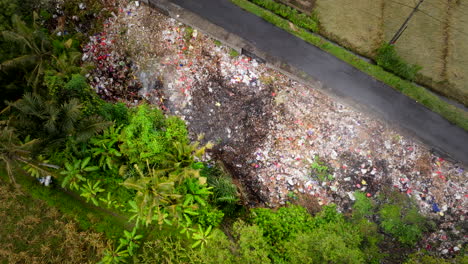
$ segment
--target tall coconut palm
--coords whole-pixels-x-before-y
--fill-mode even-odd
[[[48,36],[35,22],[37,14],[33,13],[34,21],[31,28],[26,25],[17,15],[13,15],[12,19],[13,31],[3,31],[2,33],[3,39],[13,45],[17,45],[18,49],[21,51],[19,56],[2,62],[0,65],[0,70],[5,72],[14,69],[21,69],[27,71],[27,84],[33,88],[33,92],[37,94],[37,89],[40,83],[48,62],[52,54],[52,47],[51,42]]]
[[[18,131],[23,131],[24,137],[27,134],[32,134],[37,138],[41,139],[52,147],[59,145],[65,141],[69,137],[74,137],[77,143],[86,141],[112,124],[111,122],[107,122],[98,116],[85,117],[82,113],[82,106],[77,99],[71,99],[70,101],[59,104],[53,101],[44,99],[39,95],[30,93],[26,93],[22,98],[13,103],[9,103],[12,112],[10,116],[10,125],[18,129]]]

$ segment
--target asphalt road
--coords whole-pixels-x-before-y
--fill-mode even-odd
[[[418,138],[423,142],[440,151],[447,153],[455,160],[468,164],[468,132],[450,123],[445,119],[387,85],[375,79],[337,58],[269,23],[260,18],[241,9],[227,0],[169,0],[172,2],[196,14],[255,45],[258,49],[287,63],[292,66],[305,72],[313,78],[322,82],[325,88],[334,95],[362,106],[372,113],[393,125],[399,126],[406,132]]]

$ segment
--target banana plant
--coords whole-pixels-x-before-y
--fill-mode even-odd
[[[205,231],[199,224],[199,228],[194,234],[193,232],[192,238],[196,241],[192,244],[192,248],[197,248],[195,247],[199,246],[202,248],[204,248],[208,242],[208,241],[211,237],[211,234],[212,226],[209,226]]]
[[[78,160],[74,159],[71,163],[67,161],[65,164],[65,169],[59,173],[66,176],[65,177],[62,182],[62,188],[64,188],[69,185],[71,189],[79,190],[80,188],[79,183],[85,180],[84,173],[95,171],[100,168],[96,166],[87,166],[92,157],[88,157],[83,160]]]
[[[128,251],[125,247],[125,245],[119,244],[118,248],[112,245],[109,248],[105,250],[104,255],[104,257],[100,260],[99,264],[112,264],[123,263],[127,263],[127,257],[129,256],[129,252]]]
[[[91,142],[95,147],[91,149],[92,153],[93,153],[93,157],[99,157],[99,166],[104,169],[112,169],[116,166],[117,158],[123,156],[118,150],[118,146],[115,144],[118,142],[118,138],[119,132],[122,126],[117,127],[111,126],[104,132],[102,136],[99,136],[92,139]]]
[[[213,144],[210,142],[199,148],[199,142],[189,144],[182,142],[175,141],[169,151],[165,153],[165,160],[162,165],[168,170],[169,174],[169,178],[178,183],[182,183],[185,179],[192,178],[200,178],[200,173],[199,169],[194,169],[193,166],[195,164],[195,160],[201,158],[207,149],[212,148]]]
[[[104,205],[110,209],[120,209],[125,206],[124,205],[115,200],[112,196],[112,193],[110,192],[108,192],[106,197],[102,197],[98,199],[104,204]]]
[[[192,205],[196,203],[200,204],[202,206],[206,206],[207,204],[207,200],[209,195],[212,194],[211,189],[214,189],[211,187],[207,187],[206,184],[200,182],[207,182],[205,181],[200,181],[203,177],[196,179],[192,178],[188,179],[184,182],[184,184],[186,188],[186,193],[184,197],[184,200],[183,205],[185,206]]]
[[[179,233],[181,234],[185,234],[187,238],[190,238],[192,234],[193,233],[197,230],[192,228],[193,224],[192,220],[189,218],[187,218],[186,221],[182,222],[181,222],[179,227],[180,229]]]
[[[86,202],[88,202],[91,200],[93,204],[97,206],[99,205],[98,200],[96,197],[98,193],[103,192],[106,190],[102,188],[100,188],[101,181],[99,180],[93,183],[92,181],[88,180],[86,180],[86,184],[84,185],[80,188],[81,192],[80,196],[86,198]]]
[[[152,223],[154,219],[158,219],[158,224],[161,225],[165,222],[165,207],[171,206],[179,200],[181,196],[175,192],[174,182],[170,181],[170,179],[160,177],[153,168],[151,168],[147,162],[148,171],[146,176],[141,170],[136,163],[134,166],[140,177],[133,177],[126,180],[122,185],[127,188],[136,190],[135,200],[129,204],[132,206],[131,212],[135,214],[133,218],[147,226]]]
[[[139,241],[142,237],[143,239],[143,235],[138,235],[136,234],[137,228],[135,225],[132,231],[133,232],[129,232],[125,230],[124,231],[124,237],[119,240],[121,245],[125,246],[130,256],[133,256],[135,252],[135,250],[139,248],[139,246],[138,239]]]

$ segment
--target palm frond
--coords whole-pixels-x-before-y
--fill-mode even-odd
[[[101,116],[90,116],[92,117],[88,117],[81,120],[78,125],[75,132],[76,134],[76,140],[79,142],[83,142],[89,139],[93,136],[103,131],[108,127],[112,125],[113,123],[108,121],[104,121]]]
[[[81,110],[82,106],[79,101],[78,99],[74,98],[60,106],[61,119],[61,123],[62,131],[67,134],[70,134],[73,130],[75,126],[75,125],[81,116]]]
[[[4,71],[5,72],[9,70],[16,69],[27,69],[31,67],[33,65],[37,63],[38,59],[37,55],[27,54],[19,57],[8,60],[5,61],[0,64],[0,70]]]
[[[23,36],[15,32],[9,31],[2,31],[2,36],[5,42],[6,41],[7,42],[16,44],[21,51],[25,51],[26,46],[27,47],[30,48],[28,40]]]

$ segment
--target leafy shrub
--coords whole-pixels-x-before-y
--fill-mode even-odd
[[[414,80],[417,74],[422,68],[421,66],[408,64],[401,59],[397,54],[394,46],[387,43],[384,43],[377,51],[376,61],[378,65],[387,70],[394,73],[399,76],[404,78],[408,80]]]
[[[141,254],[139,254],[138,259],[138,263],[145,263],[149,264],[158,263],[164,264],[189,263],[203,263],[200,259],[199,254],[196,254],[197,250],[191,248],[186,245],[180,236],[168,236],[163,239],[159,239],[152,241],[145,242],[143,246]]]
[[[419,214],[418,209],[413,200],[412,200],[404,194],[396,191],[389,191],[384,189],[383,194],[378,197],[382,205],[378,210],[378,214],[380,217],[380,225],[383,231],[394,236],[401,243],[410,247],[420,240],[424,231],[428,230],[431,224],[426,218]]]
[[[44,76],[44,86],[46,86],[48,90],[49,95],[53,97],[55,97],[58,95],[65,85],[67,81],[67,77],[57,75],[55,71],[50,70],[46,70]]]
[[[73,74],[70,80],[70,81],[65,84],[64,89],[66,94],[71,98],[75,97],[77,98],[81,97],[86,90],[89,90],[89,86],[85,77],[81,75],[77,74]]]
[[[318,32],[319,28],[318,16],[314,13],[310,16],[303,13],[300,13],[295,9],[280,3],[278,3],[272,0],[249,0],[256,4],[271,11],[280,16],[290,21],[294,24],[305,29],[309,30],[313,32]]]
[[[366,196],[363,192],[356,191],[354,194],[355,199],[356,199],[354,204],[353,207],[353,218],[358,220],[373,215],[373,211],[374,207],[372,200],[367,197]]]
[[[220,229],[214,229],[210,241],[205,248],[197,252],[199,258],[204,260],[202,262],[206,264],[220,264],[218,263],[229,264],[238,263],[241,261],[235,261],[241,257],[237,257],[232,253],[235,247],[235,243],[228,238]]]
[[[364,263],[364,255],[359,248],[359,236],[352,236],[356,239],[349,239],[345,236],[346,230],[342,230],[339,223],[330,223],[316,230],[315,228],[313,232],[309,232],[298,234],[296,238],[288,241],[285,246],[288,263],[295,263],[299,264],[304,263]],[[339,228],[339,232],[334,230]]]
[[[165,135],[168,141],[175,141],[188,144],[189,142],[188,137],[188,133],[185,122],[178,117],[176,116],[170,116],[172,117],[168,117],[165,121],[165,127],[166,131]]]
[[[60,100],[68,100],[73,98],[77,98],[83,106],[82,113],[87,116],[92,114],[96,114],[99,108],[99,106],[103,101],[97,97],[97,96],[88,84],[86,79],[83,75],[79,74],[72,74],[71,79],[66,83],[61,92]]]
[[[251,264],[260,263],[272,263],[268,257],[270,249],[270,246],[265,239],[263,233],[262,228],[256,225],[247,225],[245,222],[239,221],[233,224],[234,235],[237,241],[238,249],[240,255],[242,260],[238,263],[247,263]]]
[[[330,171],[330,169],[325,163],[317,154],[315,157],[314,155],[314,161],[311,165],[313,175],[315,175],[320,181],[333,180],[333,176]]]
[[[410,246],[415,244],[421,238],[422,234],[422,230],[417,224],[419,223],[412,223],[409,220],[416,216],[418,214],[416,209],[412,209],[405,215],[401,207],[397,205],[385,205],[379,212],[381,219],[381,226],[383,230],[387,233],[391,234],[397,238],[399,242]]]
[[[309,229],[312,222],[312,218],[304,208],[292,205],[287,207],[282,207],[275,211],[265,208],[257,208],[252,210],[252,221],[260,227],[264,231],[265,235],[273,244],[283,240],[286,240],[292,237],[297,233],[304,232]]]
[[[322,209],[313,219],[312,225],[314,228],[318,228],[322,226],[331,222],[339,222],[344,221],[343,215],[337,212],[335,204],[331,204],[323,207]]]
[[[381,263],[381,260],[385,255],[380,252],[379,244],[382,240],[384,236],[379,233],[379,228],[377,224],[366,219],[361,219],[353,222],[353,226],[357,229],[362,238],[361,246],[360,247],[363,252],[366,263],[370,263],[375,264]]]
[[[167,151],[169,145],[164,132],[162,129],[164,124],[164,117],[161,111],[157,109],[151,109],[148,105],[144,104],[130,111],[129,121],[129,125],[123,128],[120,139],[123,142],[120,146],[120,150],[128,158],[131,163],[141,163],[145,160],[149,160],[150,164],[159,163],[163,160],[162,154]]]
[[[224,217],[224,213],[221,211],[217,209],[207,206],[209,207],[204,207],[199,210],[198,211],[199,215],[198,216],[197,222],[205,228],[211,226],[216,227],[220,225]]]
[[[124,125],[128,125],[129,121],[129,116],[128,109],[124,103],[116,103],[102,102],[102,104],[100,104],[98,111],[97,109],[97,114],[103,117],[105,120],[110,121],[114,121],[117,126]]]

